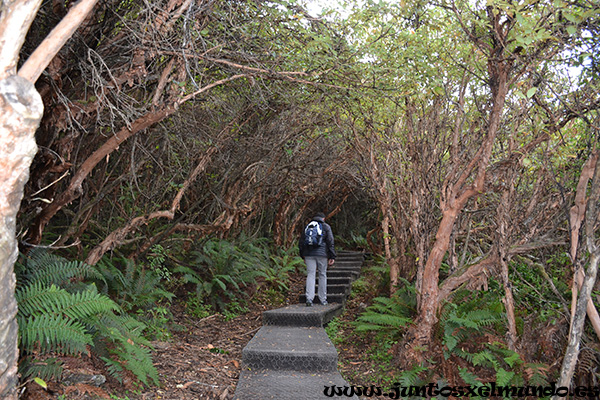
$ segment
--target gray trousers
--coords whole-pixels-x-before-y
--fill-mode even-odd
[[[325,302],[327,299],[327,276],[326,276],[328,261],[327,257],[314,257],[306,256],[305,261],[307,267],[306,296],[307,302],[313,302],[315,295],[315,279],[317,267],[319,272],[319,279],[318,296],[321,303]]]

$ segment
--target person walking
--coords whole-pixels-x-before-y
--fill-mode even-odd
[[[325,215],[322,213],[317,213],[301,234],[299,242],[299,254],[303,258],[307,268],[306,293],[306,306],[312,306],[315,296],[315,281],[317,268],[319,275],[318,298],[321,305],[327,305],[327,266],[334,264],[336,256],[334,245],[334,239],[331,227],[325,221]]]

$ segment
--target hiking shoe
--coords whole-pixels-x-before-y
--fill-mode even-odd
[[[328,303],[327,301],[323,301],[325,302],[321,302],[321,305],[325,306],[329,304]]]
[[[313,303],[312,305],[312,302],[306,302],[306,307],[312,307]]]

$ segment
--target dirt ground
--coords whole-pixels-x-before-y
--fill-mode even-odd
[[[123,384],[107,376],[107,382],[99,387],[82,383],[69,386],[50,382],[47,391],[34,383],[29,383],[25,388],[21,397],[24,400],[70,399],[75,400],[83,399],[176,400],[207,399],[230,400],[233,396],[241,368],[241,351],[262,325],[262,312],[278,306],[248,302],[249,312],[228,321],[220,313],[201,319],[196,319],[187,315],[181,307],[176,306],[171,310],[174,316],[174,322],[178,328],[172,330],[172,339],[168,342],[154,342],[154,362],[158,370],[161,383],[160,387],[138,387],[132,379],[125,378]],[[102,370],[102,362],[96,362],[85,357],[78,360],[66,360],[66,371],[75,372],[108,374]],[[287,304],[297,303],[298,294],[303,291],[304,276],[296,275],[291,278],[289,297],[285,300]],[[354,358],[359,359],[361,351],[359,342],[356,348],[339,348],[340,356],[348,358],[351,366]],[[362,363],[357,361],[356,368],[360,369]]]

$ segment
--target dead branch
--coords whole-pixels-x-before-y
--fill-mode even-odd
[[[70,38],[96,4],[98,0],[81,0],[71,8],[68,13],[35,50],[19,70],[18,75],[32,82],[36,81],[50,62],[62,47],[66,41]]]

